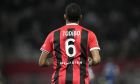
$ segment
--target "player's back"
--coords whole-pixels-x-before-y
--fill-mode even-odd
[[[88,62],[87,60],[89,48],[88,43],[88,36],[90,31],[86,29],[79,25],[73,24],[73,23],[64,26],[54,31],[53,30],[54,38],[53,42],[54,58],[54,67],[55,71],[53,75],[52,82],[55,83],[57,82],[59,84],[89,84],[88,67]]]

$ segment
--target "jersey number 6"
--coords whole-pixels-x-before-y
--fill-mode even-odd
[[[76,54],[76,49],[74,45],[73,44],[69,44],[69,42],[73,42],[74,44],[75,40],[76,39],[70,38],[66,40],[65,43],[65,49],[67,56],[72,57],[74,57]],[[73,52],[71,54],[69,51],[70,47],[71,48]]]

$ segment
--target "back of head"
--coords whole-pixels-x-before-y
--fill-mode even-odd
[[[75,3],[72,3],[68,5],[65,10],[65,13],[68,21],[73,22],[77,22],[80,18],[81,13],[81,9],[79,5]]]

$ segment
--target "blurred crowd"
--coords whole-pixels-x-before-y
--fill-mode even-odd
[[[39,52],[40,47],[48,33],[55,28],[58,28],[55,26],[62,22],[60,18],[62,18],[63,14],[61,17],[59,17],[61,13],[60,14],[56,14],[57,12],[61,12],[65,1],[63,0],[57,0],[59,1],[51,0],[40,0],[42,1],[36,0],[4,0],[0,2],[0,8],[1,6],[0,13],[0,27],[0,48],[2,61],[9,61],[19,59],[25,59],[25,61],[31,58],[35,58],[34,54]]]
[[[20,60],[21,61],[30,61],[38,58],[40,52],[39,50],[42,44],[46,37],[51,31],[64,25],[65,25],[65,21],[63,17],[65,10],[65,6],[73,1],[77,3],[81,6],[83,14],[83,19],[81,23],[81,25],[82,25],[96,33],[101,49],[101,55],[103,60],[109,57],[114,57],[112,58],[120,60],[123,59],[134,59],[138,58],[140,54],[139,50],[140,46],[140,38],[139,40],[140,34],[140,6],[138,0],[103,0],[1,0],[0,3],[0,69],[3,65],[3,63],[7,62]],[[0,81],[1,79],[1,72],[0,74]]]

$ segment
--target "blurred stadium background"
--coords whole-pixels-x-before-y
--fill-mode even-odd
[[[112,64],[117,67],[115,71],[115,79],[117,80],[116,84],[140,84],[140,38],[139,40],[140,34],[140,4],[139,0],[0,0],[0,84],[50,84],[52,69],[52,67],[48,68],[38,68],[37,64],[40,53],[41,53],[39,49],[49,32],[65,24],[65,20],[63,18],[64,10],[66,5],[74,1],[80,5],[84,14],[82,25],[83,25],[96,33],[101,47],[101,51],[102,63],[93,69],[96,77],[96,84],[108,84],[106,81],[106,77],[105,68],[107,63],[110,62],[110,58],[113,61]]]

